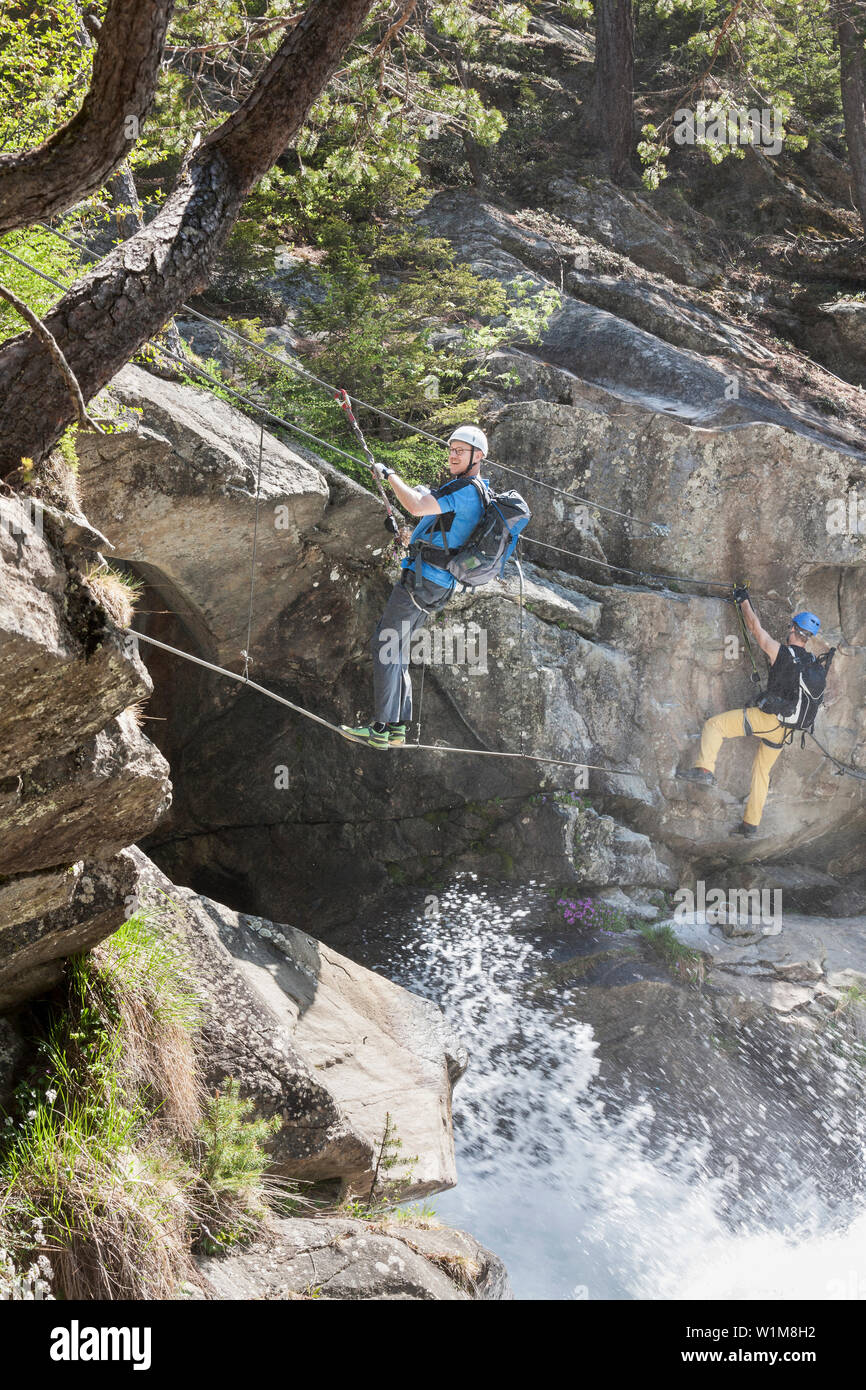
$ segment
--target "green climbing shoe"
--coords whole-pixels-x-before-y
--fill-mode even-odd
[[[375,729],[371,726],[359,726],[355,727],[340,725],[340,732],[345,739],[361,743],[365,743],[374,748],[387,749],[390,741],[390,736],[387,727],[380,731]]]
[[[389,741],[391,746],[403,746],[406,742],[407,726],[403,723],[388,723],[387,728],[389,736]]]

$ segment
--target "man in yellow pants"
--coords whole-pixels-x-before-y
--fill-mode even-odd
[[[771,662],[767,688],[752,707],[727,711],[708,719],[703,727],[700,751],[695,766],[679,774],[681,778],[705,785],[713,785],[716,760],[724,739],[753,735],[760,740],[752,768],[750,792],[742,823],[732,832],[749,838],[756,835],[768,793],[770,772],[781,752],[791,719],[796,713],[800,690],[800,668],[814,659],[806,649],[809,638],[820,630],[820,620],[812,613],[805,610],[794,615],[784,644],[773,639],[761,625],[750,603],[747,588],[734,589],[734,598],[739,603],[746,627]]]

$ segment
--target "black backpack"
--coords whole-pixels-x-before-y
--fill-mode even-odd
[[[792,659],[783,675],[776,681],[771,680],[767,690],[756,701],[757,708],[775,715],[786,731],[782,743],[791,742],[795,731],[802,731],[801,746],[805,745],[805,733],[813,734],[815,721],[824,699],[828,672],[836,651],[835,647],[817,657],[803,649],[787,647]],[[769,746],[780,747],[765,739]]]

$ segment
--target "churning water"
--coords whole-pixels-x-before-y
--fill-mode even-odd
[[[516,1296],[523,1299],[866,1298],[866,1205],[862,1197],[860,1153],[850,1159],[847,1191],[835,1201],[813,1170],[828,1146],[822,1130],[799,1169],[781,1145],[780,1159],[737,1179],[733,1193],[728,1175],[711,1175],[709,1126],[693,1123],[702,1105],[724,1105],[724,1096],[703,1094],[697,1066],[688,1124],[679,1124],[661,1085],[625,1099],[599,1083],[600,1057],[592,1027],[580,1018],[580,991],[538,989],[538,981],[557,959],[575,954],[576,936],[550,928],[551,901],[536,884],[511,897],[464,876],[437,898],[395,894],[388,912],[352,934],[351,955],[440,1006],[470,1053],[470,1066],[454,1092],[454,1119],[459,1181],[456,1189],[430,1199],[440,1220],[469,1231],[505,1260]],[[826,1107],[847,1105],[845,1062],[830,1068]]]

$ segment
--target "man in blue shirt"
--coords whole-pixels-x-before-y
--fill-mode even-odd
[[[449,440],[449,479],[432,491],[422,487],[412,487],[384,465],[374,465],[380,478],[388,481],[401,505],[412,515],[421,519],[411,535],[408,557],[403,559],[401,579],[394,587],[371,642],[374,671],[374,713],[369,725],[340,726],[345,738],[380,748],[405,744],[407,726],[412,717],[412,694],[408,668],[412,633],[423,626],[429,614],[438,611],[450,598],[457,581],[438,561],[438,551],[446,561],[448,551],[457,551],[469,538],[485,512],[481,492],[487,483],[478,476],[489,446],[485,434],[474,425],[456,428]]]

